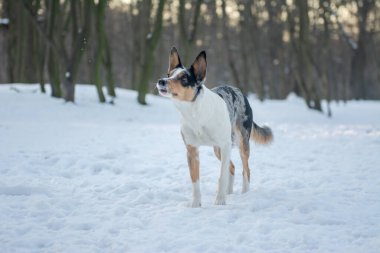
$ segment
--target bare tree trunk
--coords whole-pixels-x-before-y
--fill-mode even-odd
[[[6,55],[7,61],[6,78],[7,82],[8,82],[12,83],[14,79],[13,76],[13,66],[14,64],[13,57],[14,37],[14,33],[12,28],[11,30],[11,25],[9,21],[8,23],[8,31],[5,38],[6,40]],[[7,1],[3,2],[3,10],[5,14],[6,18],[7,16],[10,22],[12,15],[12,9],[10,1]]]
[[[284,60],[281,53],[285,51],[284,46],[282,35],[283,31],[283,25],[281,22],[281,18],[282,8],[284,5],[283,1],[276,1],[266,0],[265,3],[266,8],[268,11],[268,20],[267,24],[268,28],[268,43],[269,59],[268,61],[269,73],[267,76],[269,92],[269,97],[275,98],[279,97],[280,89],[280,84],[285,82],[282,80],[283,74],[282,74],[284,67]]]
[[[56,55],[54,51],[51,47],[47,47],[48,53],[47,51],[48,57],[48,72],[51,89],[51,96],[59,98],[62,97],[60,74],[60,65]],[[58,14],[59,6],[59,0],[44,0],[47,8],[47,34],[48,40],[53,41],[54,33],[55,28],[56,30],[56,19]]]
[[[97,45],[95,51],[95,71],[94,75],[96,88],[97,89],[98,97],[100,102],[103,103],[106,101],[102,88],[101,67],[103,57],[105,49],[105,39],[104,20],[106,4],[106,0],[100,0],[95,8],[95,15],[96,23],[95,21],[96,27]]]
[[[61,82],[59,65],[59,61],[55,58],[57,58],[51,51],[51,49],[49,49],[48,68],[48,72],[51,89],[51,96],[53,97],[60,98],[62,97]]]
[[[367,65],[366,46],[368,37],[367,26],[368,15],[370,11],[373,7],[375,2],[374,0],[356,0],[358,8],[358,23],[359,31],[357,47],[354,51],[351,63],[351,67],[350,84],[352,93],[352,97],[356,99],[364,99],[368,97],[367,84],[366,85],[365,70]]]
[[[138,89],[138,95],[137,99],[139,104],[146,105],[146,101],[145,98],[147,93],[149,89],[149,81],[153,73],[153,69],[155,60],[154,53],[160,37],[161,36],[163,19],[163,12],[166,0],[160,0],[156,13],[154,25],[153,30],[150,34],[147,35],[146,44],[146,51],[143,64],[142,72],[140,79]]]
[[[93,4],[92,0],[84,0],[84,3],[82,7],[82,2],[74,0],[64,2],[64,4],[70,4],[70,11],[67,16],[65,21],[63,18],[63,22],[56,33],[58,43],[45,31],[41,28],[35,15],[30,10],[26,4],[24,4],[24,9],[28,15],[30,22],[44,39],[45,43],[58,58],[65,71],[63,78],[62,88],[63,98],[68,102],[75,102],[75,82],[81,59],[87,43],[88,37],[87,39],[91,23],[91,5]],[[70,55],[66,50],[64,42],[68,27],[69,21],[71,21],[72,32],[71,41],[71,48]],[[62,15],[64,12],[59,12],[58,16]],[[83,13],[76,13],[81,9]],[[81,26],[77,25],[80,21]],[[83,18],[80,20],[77,18]]]
[[[263,98],[264,100],[265,94],[265,87],[264,78],[263,72],[264,68],[261,63],[260,58],[260,52],[262,49],[258,34],[260,33],[258,23],[257,17],[257,13],[253,13],[252,8],[254,5],[254,0],[246,0],[244,6],[244,16],[247,20],[247,26],[245,32],[247,35],[248,41],[246,42],[247,44],[248,57],[251,59],[250,64],[249,73],[250,79],[252,78],[254,85],[254,91],[262,102]]]
[[[322,16],[324,23],[324,33],[322,45],[322,55],[321,60],[324,61],[322,64],[320,64],[322,68],[321,73],[322,71],[321,76],[324,89],[325,96],[327,103],[327,109],[328,117],[332,117],[331,107],[330,109],[331,94],[331,90],[328,72],[331,64],[330,63],[330,57],[331,49],[330,40],[329,19],[327,9],[323,7],[325,6],[329,6],[330,4],[330,0],[320,0],[319,4],[320,6],[320,10],[322,10]]]
[[[295,1],[299,11],[299,35],[297,57],[300,81],[299,85],[302,87],[303,93],[306,103],[309,108],[317,110],[322,111],[319,92],[313,79],[313,72],[311,58],[311,53],[309,33],[309,21],[308,10],[309,10],[307,1],[301,0]]]
[[[33,37],[35,41],[35,49],[34,49],[36,53],[36,64],[38,72],[37,74],[38,76],[38,81],[40,86],[40,90],[42,93],[46,93],[45,84],[45,77],[44,79],[45,67],[46,61],[47,49],[44,44],[43,38],[40,37],[38,33],[35,29],[32,29],[33,33]],[[41,3],[42,0],[36,0],[36,7],[35,5],[36,11],[40,9],[42,4]],[[47,28],[46,21],[45,19],[43,30],[44,28],[45,32]]]
[[[10,74],[9,72],[11,82],[35,82],[39,81],[38,74],[38,58],[34,56],[38,55],[38,47],[37,34],[28,20],[28,11],[32,13],[36,15],[38,7],[38,2],[33,1],[33,2],[17,0],[13,1],[7,1],[8,7],[7,5],[10,21],[10,32],[8,45],[10,64]],[[24,7],[27,6],[28,10],[27,12]]]
[[[146,45],[147,37],[150,33],[150,20],[152,8],[152,0],[144,0],[138,1],[132,5],[133,12],[138,12],[138,15],[132,16],[133,27],[140,27],[140,29],[136,29],[134,33],[133,40],[133,45],[132,56],[130,61],[132,74],[132,88],[138,91],[139,87],[139,82],[144,71],[143,68],[146,51]]]
[[[23,11],[22,11],[17,14],[17,21],[18,27],[17,32],[16,49],[16,73],[18,73],[14,76],[18,76],[19,82],[25,82],[25,76],[24,65],[25,63],[24,58],[24,54],[27,44],[26,44],[28,40],[27,35],[26,19]],[[19,8],[22,10],[20,7]]]
[[[181,43],[183,47],[181,51],[182,55],[181,59],[184,64],[190,64],[189,59],[190,61],[190,56],[193,50],[194,44],[196,38],[197,32],[198,21],[200,14],[200,8],[203,0],[196,0],[195,5],[192,17],[188,20],[190,20],[190,24],[186,24],[185,19],[186,19],[185,6],[185,0],[179,0],[179,7],[178,16],[180,33],[180,37]]]
[[[231,43],[229,35],[228,22],[228,18],[226,12],[226,1],[222,0],[222,7],[223,19],[222,19],[224,34],[223,36],[225,40],[225,46],[227,50],[227,52],[228,64],[231,70],[234,81],[239,88],[242,89],[241,83],[238,70],[236,66],[236,60],[234,59],[233,52],[233,48],[231,47]]]
[[[73,34],[72,39],[72,49],[70,53],[65,60],[65,71],[63,85],[63,97],[66,102],[75,102],[75,82],[80,62],[82,58],[88,39],[89,30],[91,25],[91,21],[92,9],[91,5],[93,4],[92,0],[84,0],[83,12],[84,16],[82,23],[81,29],[78,28],[78,18],[79,14],[77,14],[81,7],[79,2],[75,0],[71,0],[71,14],[70,18],[72,21],[72,30]],[[63,48],[64,52],[66,50]],[[67,53],[64,54],[67,55]]]
[[[249,90],[250,71],[252,71],[249,66],[251,65],[250,62],[250,57],[247,44],[248,44],[249,39],[248,32],[248,22],[249,16],[247,12],[251,10],[246,10],[247,6],[247,0],[243,1],[242,2],[242,3],[244,7],[239,9],[240,13],[240,23],[239,21],[240,29],[240,33],[239,38],[240,42],[240,46],[241,72],[242,80],[241,87],[244,94],[248,94]]]
[[[114,81],[112,64],[111,51],[110,47],[109,46],[108,39],[105,35],[105,54],[103,59],[103,63],[105,67],[106,71],[107,88],[107,92],[109,96],[114,97],[116,97],[115,86]]]

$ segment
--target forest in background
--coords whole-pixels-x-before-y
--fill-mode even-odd
[[[169,49],[175,45],[180,53],[182,61],[188,67],[200,50],[207,50],[208,64],[207,85],[211,87],[223,84],[230,84],[240,87],[245,93],[253,92],[262,100],[268,98],[283,99],[292,91],[303,98],[310,109],[322,110],[321,100],[380,99],[380,1],[370,0],[191,0],[1,0],[0,6],[0,83],[39,83],[43,93],[46,85],[50,85],[52,96],[61,97],[67,101],[75,101],[75,83],[92,83],[97,90],[100,102],[106,102],[107,96],[116,97],[114,86],[138,90],[138,103],[146,104],[145,95],[150,92],[155,93],[155,81],[167,73]]]

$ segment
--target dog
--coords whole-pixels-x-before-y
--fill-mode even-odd
[[[181,115],[181,135],[187,150],[187,157],[192,185],[192,207],[201,207],[201,196],[199,180],[199,145],[213,146],[215,155],[221,162],[221,167],[215,205],[226,205],[226,194],[233,194],[233,187],[235,167],[230,158],[232,145],[236,144],[239,148],[243,166],[243,182],[242,193],[249,191],[250,173],[248,160],[250,153],[250,137],[256,142],[262,144],[270,143],[273,138],[272,130],[266,126],[260,127],[253,121],[252,110],[247,99],[239,89],[231,86],[220,86],[210,90],[205,86],[207,63],[205,51],[200,52],[189,69],[182,65],[177,49],[172,47],[169,57],[169,65],[167,77],[158,80],[156,87],[160,95],[171,98]]]

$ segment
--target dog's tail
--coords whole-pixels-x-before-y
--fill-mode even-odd
[[[272,142],[273,138],[272,130],[267,126],[260,127],[254,122],[253,121],[253,126],[251,132],[251,137],[256,143],[263,144],[268,144]]]

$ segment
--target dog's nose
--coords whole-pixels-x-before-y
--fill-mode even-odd
[[[158,82],[158,85],[161,86],[165,86],[166,85],[166,81],[162,79],[161,78]]]

